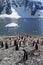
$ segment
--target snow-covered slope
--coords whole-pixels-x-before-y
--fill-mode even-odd
[[[4,18],[4,17],[9,17],[9,18],[16,18],[17,20],[18,18],[30,18],[31,17],[31,18],[35,18],[35,17],[43,17],[43,16],[39,16],[40,15],[40,10],[37,11],[36,13],[35,16],[33,16],[31,15],[31,9],[29,8],[29,0],[0,0],[0,1],[2,4],[0,4],[0,16],[2,18],[3,17]],[[1,10],[1,9],[3,9]],[[3,1],[3,2],[2,2]],[[3,4],[3,5],[2,4]],[[1,8],[2,7],[2,8]]]
[[[22,1],[21,0],[7,0],[7,1],[6,0],[4,0],[5,2],[4,5],[6,6],[3,8],[3,10],[1,11],[0,17],[21,18],[22,17],[22,18],[28,17],[30,15],[28,14],[29,13],[28,10],[25,9],[25,2],[26,0],[22,0]],[[11,14],[8,15],[8,14],[6,14],[6,8],[7,8],[7,5],[10,2],[10,5],[11,5],[11,11],[13,12]],[[2,1],[2,0],[1,0]],[[8,1],[8,2],[7,1]]]
[[[15,9],[12,7],[11,6],[12,13],[8,15],[8,13],[7,15],[5,9],[3,10],[1,16],[0,14],[0,18],[8,17],[11,18],[16,18],[17,19],[22,17],[20,16],[19,16]]]

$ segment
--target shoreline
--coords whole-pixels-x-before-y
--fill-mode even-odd
[[[14,35],[0,35],[0,38],[4,38],[8,37],[6,38],[13,37],[17,37],[22,36],[26,36],[29,35],[27,36],[31,37],[29,36],[39,38],[43,38],[43,35],[32,34],[18,34]]]

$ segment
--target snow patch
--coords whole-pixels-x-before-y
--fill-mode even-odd
[[[7,27],[15,27],[19,25],[15,23],[10,23],[4,26]]]
[[[4,60],[10,60],[10,58],[6,58],[8,57],[4,58]]]
[[[11,6],[12,14],[9,15],[5,14],[0,15],[0,18],[8,17],[9,18],[14,18],[18,19],[22,17],[20,16],[19,15],[16,10],[12,7]],[[6,11],[4,9],[2,13]]]

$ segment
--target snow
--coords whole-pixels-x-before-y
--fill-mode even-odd
[[[5,57],[4,60],[9,60],[10,58]]]
[[[16,0],[15,1],[18,6],[17,8],[15,5],[12,5],[12,1],[10,0],[11,6],[12,14],[8,15],[6,13],[6,9],[5,11],[6,7],[6,5],[4,8],[1,15],[0,14],[0,18],[5,18],[5,17],[18,19],[21,18],[39,18],[39,17],[43,18],[43,15],[39,12],[39,11],[38,9],[34,17],[33,15],[32,17],[31,13],[31,9],[27,6],[25,9],[24,4],[20,7],[17,3]],[[38,13],[40,15],[41,14],[41,16],[38,16]],[[42,12],[43,14],[43,11],[41,11]],[[30,0],[30,1],[31,1],[32,0]],[[36,1],[37,0],[35,0],[35,1]]]
[[[19,16],[15,9],[12,8],[14,7],[11,8],[13,13],[9,15],[5,14],[5,8],[3,11],[1,16],[0,14],[0,18],[8,17],[11,18],[16,18],[17,19],[22,17],[20,16]],[[3,15],[3,13],[4,13],[4,14]]]
[[[22,7],[17,7],[17,8],[16,7],[11,7],[11,10],[12,10],[12,14],[9,15],[5,14],[5,7],[1,15],[0,15],[0,18],[5,18],[8,17],[8,18],[15,18],[15,19],[19,19],[19,18],[43,18],[43,15],[42,14],[43,14],[43,10],[40,11],[40,10],[37,10],[36,14],[35,14],[35,16],[31,16],[31,10],[30,9],[28,9],[28,6],[26,10],[23,6]],[[40,16],[38,16],[39,14]],[[41,13],[42,13],[42,14]]]
[[[0,18],[2,18],[6,17],[19,19],[20,18],[28,18],[29,16],[28,11],[26,11],[25,12],[24,7],[17,7],[19,8],[13,7],[15,8],[11,7],[12,12],[13,13],[9,15],[5,14],[5,8],[3,11],[1,15],[0,14]],[[3,15],[3,13],[4,13],[4,14]]]

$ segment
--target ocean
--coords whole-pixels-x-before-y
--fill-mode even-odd
[[[0,18],[0,35],[11,35],[12,37],[12,35],[25,34],[30,34],[39,35],[43,35],[43,18],[38,19],[40,18],[28,18],[30,19],[26,18],[17,19],[11,18]]]

